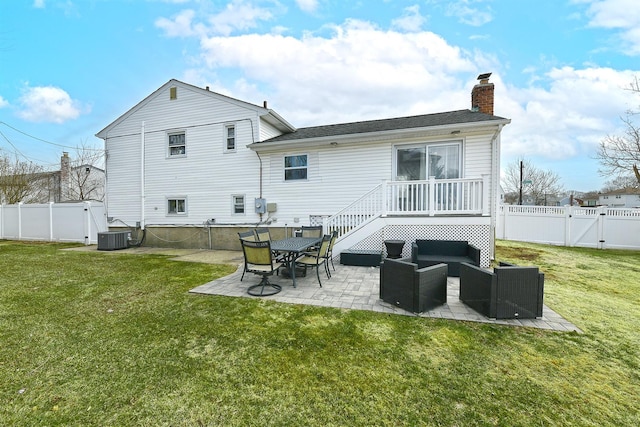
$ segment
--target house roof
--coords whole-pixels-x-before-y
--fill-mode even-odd
[[[166,83],[145,98],[96,134],[97,137],[104,139],[108,136],[109,131],[137,111],[144,107],[147,103],[169,87],[176,86],[195,91],[203,95],[223,100],[255,111],[264,120],[283,132],[290,132],[295,130],[295,127],[290,124],[273,110],[256,105],[211,91],[207,88],[201,88],[175,79],[171,79]]]
[[[629,188],[619,189],[601,193],[601,195],[605,196],[608,195],[640,195],[640,188],[637,188],[631,187]]]
[[[375,120],[363,121],[339,124],[325,125],[300,128],[296,130],[255,144],[264,144],[288,141],[296,141],[332,137],[339,137],[347,135],[352,135],[401,130],[439,127],[446,126],[468,124],[508,124],[511,120],[500,117],[470,110],[458,110],[448,112]]]

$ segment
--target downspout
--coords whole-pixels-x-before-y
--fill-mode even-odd
[[[145,224],[144,220],[145,216],[145,123],[146,122],[142,121],[141,126],[141,160],[140,169],[141,177],[140,175],[141,185],[141,213],[140,226],[141,230],[144,230]]]
[[[500,137],[501,131],[504,126],[503,124],[499,124],[497,129],[492,139],[492,146],[493,150],[492,157],[492,179],[498,180],[492,184],[493,188],[490,195],[494,200],[491,217],[491,226],[493,230],[493,259],[495,259],[496,249],[496,234],[497,218],[499,210],[498,190],[500,179],[500,162],[499,153]]]
[[[263,165],[262,160],[258,152],[256,150],[256,154],[259,160],[259,165],[260,163],[259,170],[259,198],[262,199],[263,193]],[[260,218],[259,222],[262,223],[263,214],[261,213],[260,212],[259,217]]]

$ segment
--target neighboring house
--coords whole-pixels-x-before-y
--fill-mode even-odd
[[[104,170],[88,164],[71,167],[71,162],[67,151],[61,156],[60,171],[46,172],[40,174],[39,183],[36,187],[36,193],[32,195],[32,201],[36,203],[58,202],[71,202],[96,200],[100,201],[104,199],[105,187],[105,174]]]
[[[627,188],[599,194],[598,205],[605,205],[611,208],[640,208],[640,188]]]
[[[323,224],[326,231],[338,230],[341,235],[333,253],[349,248],[382,250],[384,239],[406,239],[404,255],[410,252],[410,243],[417,238],[468,240],[481,248],[483,265],[487,266],[493,256],[495,220],[499,196],[500,131],[511,120],[493,115],[494,86],[486,73],[472,90],[472,109],[406,117],[309,127],[297,129],[267,106],[258,106],[174,80],[169,81],[97,134],[105,141],[108,214],[111,228],[138,226],[145,230],[147,245],[206,247],[217,249],[239,249],[237,231],[260,224],[269,225],[273,236],[290,235],[293,229],[308,224]]]

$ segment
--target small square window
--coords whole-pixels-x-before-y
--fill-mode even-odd
[[[307,180],[307,170],[308,160],[307,155],[295,155],[293,156],[284,156],[284,177],[285,181],[294,180]]]
[[[233,213],[236,214],[244,214],[245,212],[245,196],[243,195],[234,195],[233,197],[232,195]]]
[[[225,127],[225,150],[228,151],[234,151],[236,148],[235,125],[228,125],[226,126]]]
[[[173,133],[168,135],[168,140],[169,156],[182,156],[186,155],[186,134],[183,132],[179,133]]]
[[[167,214],[172,215],[186,215],[186,198],[172,198],[167,200]]]

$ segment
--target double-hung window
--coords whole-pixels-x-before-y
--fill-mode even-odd
[[[226,125],[224,128],[225,151],[236,151],[236,130],[235,125]]]
[[[186,215],[186,198],[167,198],[167,215]]]
[[[233,214],[238,215],[245,214],[245,196],[243,195],[233,195],[232,198],[232,204]]]
[[[300,180],[306,180],[308,176],[308,156],[305,154],[301,155],[284,156],[284,177],[285,181]]]
[[[186,136],[185,132],[177,132],[173,133],[168,133],[168,152],[169,156],[182,156],[186,155]]]

